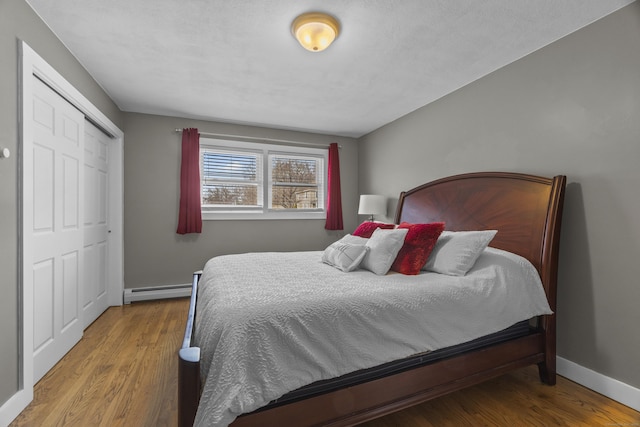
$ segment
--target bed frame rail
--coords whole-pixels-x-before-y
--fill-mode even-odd
[[[541,333],[535,333],[518,339],[494,345],[465,354],[458,355],[389,377],[385,377],[310,398],[305,401],[297,402],[282,406],[258,411],[238,417],[230,426],[237,427],[254,427],[288,425],[292,426],[335,427],[351,426],[398,411],[441,396],[457,390],[477,384],[519,368],[540,362],[545,358],[541,350],[543,338]]]

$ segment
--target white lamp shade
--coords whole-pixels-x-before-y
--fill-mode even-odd
[[[386,197],[379,195],[360,195],[358,214],[363,215],[386,215]]]

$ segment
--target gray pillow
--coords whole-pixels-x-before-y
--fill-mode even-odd
[[[367,253],[369,249],[366,245],[362,245],[346,243],[339,241],[335,242],[325,249],[322,258],[323,262],[341,270],[345,272],[349,272],[358,268],[361,262]]]
[[[457,232],[443,231],[438,240],[425,265],[422,269],[448,275],[457,276],[464,276],[474,265],[477,259],[497,233],[497,230],[486,230],[482,231],[463,231]]]
[[[355,244],[362,245],[366,245],[369,239],[367,238],[356,236],[350,234],[346,234],[348,235],[343,236],[339,241],[343,243]]]
[[[378,275],[384,275],[388,272],[396,257],[403,245],[408,229],[385,229],[377,228],[368,240],[366,244],[369,250],[362,261],[360,267],[370,271]]]

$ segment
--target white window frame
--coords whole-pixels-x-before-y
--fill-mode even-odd
[[[261,153],[262,159],[262,170],[263,176],[261,180],[263,196],[263,202],[261,207],[247,207],[235,208],[230,206],[202,209],[202,220],[266,220],[289,219],[326,219],[328,168],[328,149],[267,143],[259,143],[244,141],[237,141],[200,137],[200,148],[219,149],[237,151],[245,151],[253,153]],[[318,200],[319,207],[315,209],[271,209],[271,166],[270,162],[271,155],[294,156],[299,156],[307,158],[317,158],[322,160],[322,167],[319,176],[321,189],[319,189]]]

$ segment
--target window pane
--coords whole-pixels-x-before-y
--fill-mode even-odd
[[[204,180],[228,180],[255,181],[258,173],[258,157],[254,154],[232,153],[209,151],[203,150],[202,167]]]
[[[240,207],[253,207],[262,206],[261,161],[262,153],[236,151],[213,148],[201,148],[201,155],[201,183],[202,205],[207,208],[235,206]]]
[[[311,187],[300,187],[280,185],[272,185],[272,209],[314,209],[318,208],[317,188]]]
[[[317,176],[318,160],[314,159],[307,159],[294,157],[272,156],[272,181],[276,182],[304,184],[317,184]]]
[[[318,193],[319,189],[318,180],[318,171],[322,171],[322,164],[320,159],[307,157],[283,155],[270,155],[271,169],[271,209],[315,209],[319,208],[318,201]]]
[[[258,206],[258,190],[257,186],[253,185],[214,184],[210,185],[203,185],[202,190],[202,200],[203,206],[209,205],[238,206]]]

